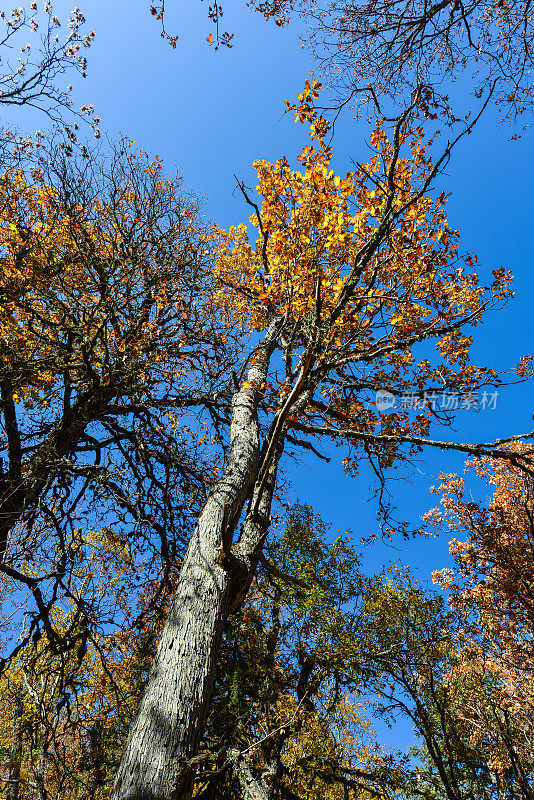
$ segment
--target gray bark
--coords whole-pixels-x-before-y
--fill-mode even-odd
[[[116,778],[112,800],[185,800],[192,795],[192,775],[187,763],[195,754],[204,725],[214,677],[215,657],[224,625],[231,608],[241,602],[250,582],[257,558],[257,546],[261,544],[269,511],[274,473],[271,468],[271,480],[263,483],[262,495],[253,506],[254,514],[249,514],[243,528],[248,532],[239,546],[231,543],[233,531],[257,479],[260,465],[260,439],[256,411],[259,395],[253,388],[239,389],[234,398],[230,434],[230,451],[225,472],[212,491],[200,515],[186,554],[169,616],[162,635],[141,703],[132,725]],[[277,325],[273,323],[256,352],[256,361],[249,369],[247,381],[254,386],[262,386],[276,341]]]
[[[233,772],[239,786],[242,800],[270,800],[270,794],[267,788],[259,781],[255,778],[249,765],[245,757],[236,750],[231,753],[233,765]]]
[[[23,732],[22,728],[23,708],[23,690],[20,686],[16,691],[14,700],[13,739],[10,754],[8,780],[6,796],[6,800],[19,800],[22,756],[22,738]]]
[[[46,769],[48,761],[47,732],[45,724],[41,722],[38,727],[38,748],[34,772],[34,779],[35,795],[38,800],[47,800],[48,795],[45,784]]]

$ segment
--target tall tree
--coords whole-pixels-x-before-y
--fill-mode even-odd
[[[354,668],[356,685],[365,686],[371,701],[380,715],[393,721],[399,714],[409,719],[422,746],[411,754],[421,759],[411,780],[404,782],[399,796],[463,800],[498,800],[511,797],[531,800],[534,789],[532,782],[531,716],[533,689],[530,665],[525,663],[520,675],[504,665],[503,651],[496,650],[483,632],[466,625],[465,617],[449,609],[443,598],[418,586],[406,571],[398,571],[373,586],[366,596],[359,621],[360,631],[354,638]],[[511,691],[511,685],[522,686],[527,707],[525,715],[516,712],[517,699]]]
[[[314,109],[318,86],[307,84],[295,113],[311,123],[312,142],[300,154],[301,170],[292,170],[285,158],[273,164],[257,161],[259,205],[241,188],[253,211],[251,221],[258,229],[257,242],[251,246],[244,224],[232,230],[219,247],[216,297],[231,329],[240,320],[257,333],[256,344],[245,355],[242,368],[234,380],[227,455],[221,476],[213,485],[190,540],[171,609],[138,713],[133,723],[115,784],[114,800],[161,800],[191,796],[192,764],[204,727],[222,632],[228,615],[243,603],[267,537],[279,461],[287,445],[314,451],[320,439],[346,443],[345,468],[355,474],[362,456],[369,457],[377,473],[426,445],[505,457],[528,468],[530,451],[512,455],[498,444],[456,444],[428,439],[430,420],[444,416],[428,398],[436,396],[436,389],[471,391],[498,378],[493,371],[468,364],[468,326],[477,324],[488,307],[500,305],[509,293],[510,274],[496,270],[491,287],[480,287],[478,276],[458,270],[457,235],[446,223],[442,197],[430,198],[429,189],[450,154],[452,143],[433,164],[428,154],[415,104],[397,120],[390,141],[380,121],[370,140],[375,152],[370,162],[341,179],[330,168],[332,153],[325,141],[330,126]],[[393,396],[409,389],[421,400],[419,414],[392,407],[383,412],[373,404],[377,391],[386,389]],[[426,347],[417,362],[415,348],[433,339],[442,357],[432,364]]]
[[[1,242],[0,327],[1,453],[0,488],[0,574],[29,593],[25,636],[14,644],[15,651],[45,631],[52,648],[62,648],[69,631],[57,632],[49,616],[58,601],[76,602],[78,618],[74,627],[100,617],[75,573],[88,541],[79,520],[89,518],[94,529],[105,528],[150,562],[164,583],[184,548],[192,513],[201,506],[206,484],[216,467],[206,446],[178,415],[187,404],[207,409],[232,363],[232,334],[221,325],[210,297],[210,230],[199,221],[195,200],[183,194],[179,179],[163,180],[160,165],[132,151],[124,141],[112,158],[67,157],[62,149],[46,150],[27,168],[10,168],[0,176],[0,236]]]

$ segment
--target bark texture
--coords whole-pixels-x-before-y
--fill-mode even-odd
[[[46,789],[45,782],[46,768],[48,761],[48,746],[46,726],[41,722],[38,727],[38,747],[35,767],[34,770],[34,787],[37,800],[48,800],[48,793]]]
[[[240,602],[250,582],[255,564],[255,547],[232,546],[232,535],[245,503],[254,488],[261,462],[260,439],[256,410],[259,394],[254,388],[238,389],[234,398],[230,435],[230,451],[225,472],[212,491],[200,515],[187,551],[169,617],[165,626],[142,700],[132,725],[115,782],[113,800],[185,800],[192,795],[192,775],[187,763],[195,754],[204,725],[214,677],[215,656],[229,611]],[[253,387],[262,386],[276,339],[277,328],[273,324],[256,352],[256,360],[249,370],[247,380]],[[254,525],[247,516],[246,527],[259,530],[267,502],[263,499],[254,506]],[[264,482],[264,495],[271,488],[268,482]]]
[[[254,776],[247,762],[246,758],[239,753],[239,751],[235,751],[231,754],[233,761],[233,773],[237,780],[241,794],[242,800],[270,800],[268,790]]]
[[[6,800],[19,800],[20,792],[21,764],[22,760],[23,732],[22,724],[23,714],[23,692],[21,687],[15,694],[14,702],[13,737],[9,761],[9,769],[6,796]]]

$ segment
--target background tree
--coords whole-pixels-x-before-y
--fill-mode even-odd
[[[31,640],[9,661],[0,679],[0,788],[10,800],[41,797],[51,800],[103,800],[109,796],[124,740],[154,653],[155,642],[164,620],[169,598],[168,589],[143,556],[135,561],[131,548],[108,529],[97,531],[85,529],[79,540],[84,541],[71,575],[72,586],[80,586],[84,602],[93,609],[90,620],[80,621],[78,603],[59,597],[50,612],[51,623],[58,636],[71,645],[54,652],[45,636],[35,642]],[[23,635],[28,632],[17,627],[18,619],[3,619],[3,631],[10,630]],[[16,607],[19,599],[15,583],[9,608]]]
[[[325,543],[326,525],[306,506],[296,505],[288,511],[281,537],[270,535],[263,564],[244,607],[229,619],[219,649],[215,681],[207,727],[196,759],[197,769],[195,797],[257,800],[276,797],[289,799],[342,798],[349,789],[359,796],[380,796],[381,756],[374,752],[374,742],[363,709],[346,694],[341,677],[343,665],[342,635],[348,624],[341,609],[350,607],[355,615],[370,581],[360,572],[357,552],[347,539],[340,537],[332,544]]]
[[[487,638],[465,627],[465,620],[455,612],[450,611],[442,597],[424,591],[403,572],[375,585],[362,609],[361,625],[366,637],[355,645],[361,678],[370,693],[378,713],[393,720],[400,713],[411,721],[423,748],[412,752],[423,759],[415,771],[415,781],[405,783],[400,796],[463,800],[517,797],[527,800],[532,797],[532,756],[528,743],[531,737],[531,725],[528,710],[524,718],[514,715],[510,692],[510,670],[503,669],[502,653],[489,652]],[[529,706],[532,701],[532,683],[528,665],[522,670],[523,688],[530,687]]]
[[[488,486],[493,488],[493,497],[489,503],[476,502],[466,488],[465,480],[456,475],[441,475],[442,483],[435,491],[442,495],[442,508],[433,510],[428,516],[428,525],[465,537],[466,541],[451,540],[450,549],[456,563],[456,570],[441,570],[434,573],[435,579],[452,591],[452,602],[455,608],[469,610],[476,614],[477,622],[488,638],[495,640],[499,647],[506,648],[507,656],[511,662],[521,665],[532,661],[532,638],[534,631],[534,591],[531,565],[534,543],[532,482],[529,476],[509,465],[505,466],[489,459],[467,461],[466,471],[470,470]],[[518,445],[510,449],[520,452]]]
[[[528,2],[508,0],[491,5],[475,0],[466,3],[447,0],[431,4],[414,0],[406,3],[395,0],[380,2],[354,2],[350,0],[334,0],[330,2],[295,3],[282,0],[260,0],[253,5],[267,17],[274,17],[278,24],[285,24],[294,11],[303,16],[309,25],[309,39],[321,65],[342,91],[344,100],[370,91],[383,99],[390,98],[404,106],[418,86],[429,86],[441,100],[443,108],[447,109],[453,81],[462,74],[466,76],[476,96],[481,98],[488,86],[494,85],[493,96],[505,117],[513,120],[528,110],[531,114],[534,87],[531,81],[533,28]]]
[[[531,556],[532,552],[532,484],[526,475],[522,475],[511,466],[504,469],[500,463],[484,459],[466,464],[486,485],[494,488],[494,494],[490,502],[476,502],[466,489],[465,480],[455,475],[442,475],[443,482],[438,490],[442,495],[442,509],[429,513],[429,524],[466,537],[465,541],[451,540],[450,549],[456,563],[456,570],[447,569],[435,572],[433,578],[451,593],[451,605],[466,618],[466,628],[474,635],[482,635],[486,643],[486,659],[502,688],[498,698],[472,699],[465,712],[483,729],[488,717],[498,712],[499,725],[507,732],[506,751],[499,756],[509,771],[518,772],[523,783],[528,786],[529,769],[522,767],[532,751],[532,716],[533,700],[532,637],[533,633]]]
[[[0,11],[0,105],[35,108],[62,128],[68,141],[75,142],[79,119],[85,119],[90,123],[96,136],[100,137],[99,118],[95,116],[91,105],[84,105],[77,109],[73,107],[71,96],[72,88],[70,84],[61,85],[61,81],[68,73],[76,72],[85,78],[87,67],[86,51],[92,44],[95,37],[94,31],[84,32],[85,17],[77,6],[64,24],[56,15],[51,2],[44,2],[30,2],[27,8],[17,7],[10,12],[6,10]]]
[[[112,158],[67,157],[61,148],[43,151],[28,168],[9,168],[0,178],[0,236],[1,240],[0,335],[3,349],[0,363],[2,468],[0,478],[0,573],[29,594],[30,605],[21,604],[27,627],[21,642],[14,635],[14,653],[45,632],[54,652],[65,645],[70,633],[57,631],[49,615],[59,602],[76,603],[72,634],[100,618],[99,603],[91,605],[91,589],[75,574],[87,550],[87,520],[129,548],[135,563],[142,552],[143,578],[159,575],[163,587],[182,552],[192,513],[199,509],[206,486],[216,466],[197,429],[194,435],[183,416],[183,407],[195,403],[202,410],[208,409],[232,362],[232,333],[221,328],[205,282],[210,279],[210,232],[199,220],[195,201],[182,192],[179,180],[163,180],[159,164],[131,151],[124,141]]]

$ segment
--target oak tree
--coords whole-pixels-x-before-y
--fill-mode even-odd
[[[14,634],[12,653],[44,633],[56,652],[68,643],[69,630],[58,632],[50,616],[57,603],[76,603],[70,647],[82,635],[80,629],[101,617],[76,571],[87,550],[87,528],[110,530],[110,536],[130,547],[165,585],[188,537],[191,517],[199,507],[216,465],[197,430],[194,436],[182,410],[189,404],[206,411],[232,363],[232,333],[225,330],[210,299],[211,232],[198,216],[196,201],[182,191],[179,179],[163,179],[160,165],[133,151],[124,141],[111,157],[67,156],[62,148],[37,150],[27,167],[8,168],[0,177],[0,329],[1,453],[0,488],[0,574],[29,594],[29,606],[21,605],[27,627],[21,640]]]
[[[510,275],[504,270],[494,271],[492,285],[483,288],[477,275],[458,270],[457,234],[446,222],[443,195],[433,198],[428,191],[450,155],[452,142],[433,163],[414,105],[397,120],[390,139],[381,120],[370,138],[374,153],[369,163],[340,178],[330,168],[332,153],[326,141],[329,125],[313,106],[319,87],[308,82],[295,113],[311,124],[311,141],[300,155],[301,169],[293,170],[286,159],[257,162],[259,203],[241,186],[253,212],[250,222],[259,233],[251,244],[245,224],[235,227],[223,239],[218,250],[214,297],[232,330],[239,321],[258,334],[254,345],[243,353],[242,366],[233,379],[225,465],[212,487],[189,542],[168,619],[136,718],[133,722],[114,788],[114,800],[186,798],[191,794],[194,761],[207,715],[218,651],[227,617],[242,605],[254,575],[267,536],[280,459],[288,446],[315,452],[324,440],[345,444],[345,470],[356,474],[361,458],[369,458],[377,473],[428,445],[508,458],[511,453],[499,444],[456,444],[428,437],[431,420],[442,415],[425,399],[437,389],[471,391],[498,378],[492,370],[469,364],[470,327],[479,323],[486,308],[501,305],[510,292]],[[373,402],[379,388],[394,396],[410,389],[422,400],[418,414],[395,408],[380,411]],[[513,457],[528,470],[530,449]],[[439,356],[433,359],[428,343],[434,342]]]

